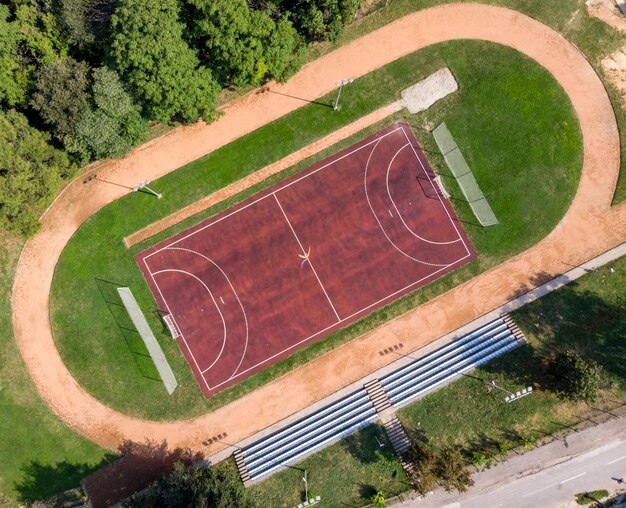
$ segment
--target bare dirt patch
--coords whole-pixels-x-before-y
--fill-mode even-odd
[[[619,30],[626,32],[626,16],[624,16],[618,7],[615,0],[587,0],[586,4],[589,14],[601,20]]]
[[[602,60],[601,64],[605,74],[606,79],[614,85],[621,93],[622,105],[626,108],[626,43],[624,46]]]

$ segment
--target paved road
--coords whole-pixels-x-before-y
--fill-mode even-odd
[[[613,492],[626,490],[626,483],[620,483],[620,479],[626,482],[626,418],[618,418],[607,423],[570,435],[564,440],[556,441],[520,456],[516,456],[505,463],[474,475],[475,485],[463,495],[448,494],[441,490],[429,495],[426,499],[409,500],[399,504],[395,508],[512,508],[577,506],[573,502],[576,493],[604,489]]]
[[[571,460],[538,473],[521,478],[490,493],[469,499],[458,504],[462,508],[534,507],[541,506],[545,507],[566,505],[573,500],[576,493],[606,488],[612,490],[620,484],[614,478],[618,479],[626,478],[626,441],[620,441],[611,443]]]

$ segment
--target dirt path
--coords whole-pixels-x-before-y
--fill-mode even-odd
[[[377,352],[402,341],[410,352],[508,301],[517,288],[537,285],[536,275],[542,273],[559,274],[569,268],[565,263],[576,265],[626,240],[626,206],[609,209],[619,170],[619,138],[614,114],[603,86],[590,64],[578,50],[550,28],[520,13],[497,7],[473,4],[453,4],[417,12],[388,25],[304,67],[290,82],[272,88],[287,94],[313,99],[331,91],[338,76],[357,77],[425,46],[452,39],[483,39],[510,46],[536,60],[553,74],[569,96],[582,126],[584,149],[584,163],[580,186],[568,213],[549,236],[529,250],[395,320],[331,352],[240,399],[209,414],[187,421],[163,423],[132,419],[101,404],[79,386],[64,365],[56,349],[50,328],[48,300],[54,268],[66,243],[82,222],[102,207],[129,190],[93,180],[83,185],[83,178],[69,186],[44,216],[41,230],[25,247],[16,272],[12,305],[16,339],[41,396],[62,419],[86,437],[112,449],[122,440],[166,439],[171,446],[188,446],[213,454],[225,446],[217,443],[206,449],[201,443],[209,436],[227,432],[229,441],[235,443],[394,360]],[[200,123],[174,131],[141,147],[123,160],[98,168],[99,178],[130,186],[142,179],[155,179],[304,104],[277,94],[251,94],[231,103],[217,122],[209,126]]]

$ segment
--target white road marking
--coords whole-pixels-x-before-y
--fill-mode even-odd
[[[523,495],[522,497],[527,497],[543,491],[548,489],[556,485],[559,485],[580,477],[586,475],[586,471],[577,475],[564,480],[559,481],[551,484],[545,487],[529,493]]]
[[[586,471],[575,476],[569,478],[558,483],[564,484],[562,483],[564,483],[568,482],[572,480],[580,477],[586,475]]]
[[[607,463],[607,465],[609,465],[619,461],[625,458],[626,458],[626,455],[622,456],[618,458]]]

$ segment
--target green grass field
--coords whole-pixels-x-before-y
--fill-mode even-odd
[[[88,220],[71,239],[60,260],[54,278],[51,301],[53,329],[61,355],[78,382],[103,402],[130,415],[168,420],[200,414],[227,402],[355,336],[523,250],[545,236],[561,218],[575,192],[581,167],[581,142],[577,123],[566,96],[547,72],[512,49],[481,42],[455,42],[433,47],[409,56],[354,82],[344,96],[343,109],[338,115],[329,108],[309,105],[167,176],[153,185],[165,194],[159,202],[146,194],[133,194],[110,205]],[[127,251],[122,245],[122,237],[339,127],[396,98],[400,90],[445,65],[450,66],[462,87],[458,93],[442,101],[428,113],[407,118],[425,147],[435,148],[430,135],[418,127],[427,121],[435,123],[445,119],[471,165],[501,224],[489,229],[479,228],[451,179],[446,182],[455,197],[453,201],[471,239],[480,254],[480,260],[417,293],[403,299],[375,315],[293,355],[292,357],[205,401],[178,347],[164,332],[154,313],[155,303],[131,255],[146,247],[148,242]],[[170,398],[155,377],[140,340],[117,327],[116,305],[111,305],[114,283],[131,287],[151,322],[179,381],[179,388]],[[148,241],[154,243],[200,219],[196,217]],[[442,167],[436,155],[430,157],[434,166]],[[533,181],[534,192],[527,192],[527,181]],[[353,142],[351,138],[329,152]],[[214,208],[201,216],[216,213]],[[292,171],[311,163],[307,161]]]
[[[472,372],[473,376],[496,381],[498,385],[517,390],[532,383],[537,390],[531,395],[508,405],[502,401],[503,393],[473,379],[464,377],[400,410],[398,414],[407,429],[426,439],[436,447],[452,443],[461,445],[470,459],[472,453],[493,450],[502,442],[510,448],[521,445],[525,437],[531,441],[568,430],[586,419],[597,417],[602,408],[612,410],[619,404],[626,404],[626,314],[623,289],[626,285],[626,261],[625,257],[515,312],[513,316],[528,337],[529,343]],[[366,497],[357,498],[356,484],[350,491],[337,473],[345,471],[348,479],[358,476],[360,482],[382,489],[389,496],[409,489],[402,481],[389,483],[389,475],[378,476],[381,469],[378,460],[355,462],[354,457],[346,456],[347,445],[345,440],[313,455],[297,466],[319,472],[317,493],[330,502],[329,506],[361,506],[367,504]],[[574,347],[603,366],[603,387],[599,400],[591,404],[566,402],[543,390],[539,363],[542,352],[564,346]],[[259,507],[296,505],[293,501],[298,485],[298,479],[294,471],[285,470],[252,487]],[[374,454],[377,445],[371,441],[369,447]],[[374,425],[365,430],[373,433]],[[359,434],[355,439],[364,439]]]

